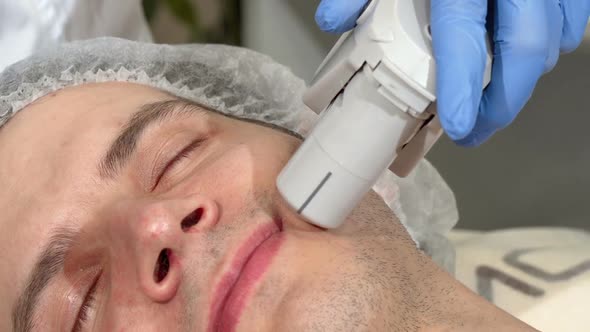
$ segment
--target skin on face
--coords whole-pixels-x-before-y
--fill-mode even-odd
[[[0,212],[0,298],[0,331],[16,330],[13,317],[17,300],[21,298],[36,260],[57,229],[64,229],[73,236],[64,263],[35,302],[32,331],[207,331],[218,289],[234,258],[254,232],[269,225],[280,225],[280,240],[267,268],[244,297],[246,303],[235,325],[236,331],[319,331],[474,330],[519,330],[528,328],[463,287],[418,250],[397,219],[376,195],[370,192],[341,229],[326,231],[307,224],[284,203],[274,186],[277,175],[301,141],[281,131],[224,116],[187,103],[155,89],[127,83],[101,83],[66,89],[31,104],[0,130]],[[101,164],[112,143],[129,121],[151,105],[171,108],[167,116],[148,126],[124,164]],[[164,279],[156,280],[164,265],[159,259],[164,251],[169,259]],[[81,314],[80,306],[91,298],[92,308]],[[86,322],[73,329],[81,315]]]

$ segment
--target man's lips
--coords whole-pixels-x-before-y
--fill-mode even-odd
[[[227,270],[223,272],[222,276],[216,287],[209,314],[209,321],[208,332],[227,331],[234,331],[241,313],[245,307],[247,298],[255,284],[262,276],[267,269],[279,248],[282,241],[280,234],[282,227],[282,221],[275,221],[258,227],[238,249]]]

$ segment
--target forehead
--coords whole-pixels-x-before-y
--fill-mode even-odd
[[[0,299],[0,330],[4,330],[9,311],[8,304],[12,303],[16,295],[10,290],[21,289],[26,272],[30,269],[40,248],[36,245],[48,236],[48,230],[57,224],[75,221],[83,213],[84,207],[92,198],[93,193],[87,188],[96,188],[91,175],[97,173],[96,164],[108,145],[127,120],[144,104],[169,99],[169,95],[152,88],[126,83],[105,83],[88,85],[66,89],[41,99],[20,112],[0,130]]]
[[[88,158],[104,152],[104,146],[112,141],[114,135],[138,109],[141,105],[171,97],[159,91],[148,87],[126,83],[105,83],[101,84],[92,84],[66,89],[45,97],[36,102],[17,114],[6,126],[0,129],[0,158],[2,165],[0,176],[1,189],[21,181],[32,180],[30,174],[36,175],[33,182],[39,185],[48,185],[47,180],[62,180],[63,175],[71,178],[71,170],[78,169],[88,170],[84,166],[95,161]],[[4,194],[4,190],[0,190],[0,195]]]

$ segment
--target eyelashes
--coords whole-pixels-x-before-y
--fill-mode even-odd
[[[183,160],[188,158],[191,154],[193,152],[205,141],[205,138],[197,138],[192,141],[175,155],[172,159],[169,160],[162,169],[157,176],[152,187],[152,191],[156,189],[161,181],[165,177],[167,173]]]
[[[81,332],[83,327],[88,324],[91,318],[92,313],[95,309],[96,305],[96,297],[97,287],[101,273],[94,279],[93,283],[85,297],[83,303],[80,308],[78,312],[77,318],[72,332]]]

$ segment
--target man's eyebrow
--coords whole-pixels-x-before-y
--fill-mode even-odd
[[[105,156],[101,161],[99,165],[99,172],[102,178],[111,179],[115,177],[120,169],[123,167],[135,151],[138,142],[146,128],[152,124],[169,118],[175,115],[186,115],[197,114],[205,112],[210,112],[241,121],[248,122],[276,130],[303,140],[302,136],[290,130],[274,124],[257,119],[239,117],[235,115],[224,113],[192,101],[180,98],[143,105],[140,109],[128,122],[123,128],[108,150]]]
[[[109,148],[105,156],[101,161],[99,165],[99,172],[102,178],[113,179],[119,171],[127,162],[133,154],[137,147],[137,144],[142,135],[149,126],[160,121],[167,119],[175,115],[182,115],[193,114],[206,111],[205,109],[194,103],[181,99],[172,99],[143,105],[138,112],[133,115],[123,128]]]
[[[63,268],[66,257],[71,249],[73,244],[80,233],[73,229],[65,227],[59,227],[53,231],[49,240],[38,257],[30,275],[27,280],[24,290],[17,299],[13,308],[12,317],[14,331],[21,332],[31,331],[34,324],[33,320],[34,314],[39,298],[42,293],[56,276]]]

